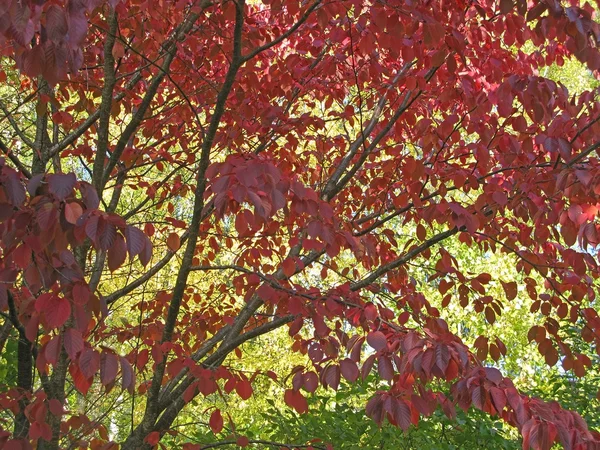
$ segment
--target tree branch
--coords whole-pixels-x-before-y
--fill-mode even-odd
[[[439,233],[429,239],[406,253],[401,257],[381,266],[377,269],[361,280],[353,283],[349,286],[351,290],[356,291],[366,287],[385,274],[403,265],[427,249],[451,236],[455,235],[460,231],[464,231],[464,229],[459,229],[457,226],[444,232]]]
[[[327,448],[313,444],[308,445],[288,444],[273,441],[261,440],[248,440],[248,444],[256,444],[265,445],[278,448],[282,448],[292,450],[292,449],[307,448],[312,448],[320,450],[324,450]],[[209,449],[232,445],[238,445],[236,441],[231,440],[229,441],[223,441],[204,445],[200,446],[201,450],[205,450]]]
[[[206,187],[206,181],[205,174],[210,161],[210,152],[224,112],[227,99],[232,88],[238,71],[243,62],[241,57],[242,37],[245,1],[239,0],[236,4],[235,23],[233,41],[233,56],[222,87],[217,97],[212,118],[202,143],[200,159],[197,175],[192,218],[189,228],[189,237],[177,276],[162,335],[161,342],[167,342],[171,340],[183,296],[187,285],[187,281],[195,252],[204,205],[204,194]],[[137,449],[147,447],[143,442],[143,438],[154,426],[159,413],[158,402],[166,365],[166,356],[161,363],[157,364],[148,393],[147,405],[143,420],[124,443],[123,449]],[[176,47],[174,47],[171,60],[175,53]]]
[[[32,176],[31,172],[28,170],[14,153],[10,151],[3,141],[0,138],[0,150],[14,163],[17,168],[26,178],[30,179]]]
[[[15,131],[17,135],[26,145],[32,149],[34,149],[34,143],[28,138],[20,127],[17,122],[12,115],[12,114],[6,107],[4,103],[0,101],[0,108],[3,112],[5,116],[9,121],[10,124]]]
[[[109,5],[108,29],[106,40],[104,46],[104,76],[105,82],[102,90],[101,101],[99,108],[99,123],[97,131],[97,143],[96,156],[93,167],[93,172],[92,183],[96,189],[100,197],[102,193],[102,181],[104,173],[104,164],[108,148],[110,117],[113,100],[113,93],[116,82],[115,71],[115,63],[113,55],[113,50],[115,43],[118,25],[117,14],[114,8]]]
[[[255,49],[248,54],[242,57],[242,62],[246,62],[250,60],[256,56],[260,53],[273,47],[289,37],[304,23],[315,9],[321,4],[322,0],[316,0],[305,12],[299,20],[291,27],[285,32],[281,35],[273,40]]]

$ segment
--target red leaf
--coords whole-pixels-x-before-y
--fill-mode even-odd
[[[21,269],[24,269],[28,267],[31,261],[32,252],[28,245],[22,244],[16,248],[13,252],[13,259],[16,266]]]
[[[79,189],[82,195],[82,198],[87,209],[93,210],[98,208],[99,204],[99,200],[96,189],[90,184],[86,182],[80,182]]]
[[[60,417],[64,414],[64,410],[63,405],[59,400],[55,399],[50,399],[48,403],[49,405],[49,409],[52,414],[58,417]]]
[[[503,381],[503,377],[501,372],[497,369],[493,367],[487,367],[483,370],[485,370],[485,374],[488,380],[489,380],[498,385]]]
[[[367,343],[373,348],[377,351],[383,350],[383,349],[387,348],[387,340],[385,336],[382,332],[378,331],[372,331],[367,336]]]
[[[359,370],[357,364],[353,360],[346,358],[340,362],[341,373],[344,377],[344,378],[350,382],[353,382],[357,380],[359,376]]]
[[[64,336],[64,346],[66,351],[68,355],[71,360],[75,360],[78,353],[82,351],[84,347],[84,342],[82,337],[81,332],[75,329],[70,328],[65,331]]]
[[[153,446],[157,445],[159,442],[161,437],[159,432],[155,431],[148,434],[144,441],[150,445]]]
[[[296,269],[296,265],[294,260],[290,258],[288,258],[283,261],[282,266],[283,272],[285,276],[289,278],[290,277],[295,273]]]
[[[48,424],[44,422],[39,422],[37,421],[32,423],[29,432],[29,437],[33,440],[37,440],[41,438],[47,441],[50,441],[52,437],[52,433],[51,429]],[[22,446],[19,448],[23,449],[28,447]]]
[[[88,285],[83,283],[77,283],[73,286],[72,293],[72,298],[75,304],[81,305],[85,305],[89,301],[91,293]]]
[[[576,204],[574,204],[569,207],[568,212],[568,216],[574,224],[579,225],[585,221],[586,217],[583,213],[583,209],[580,205]]]
[[[241,380],[236,383],[236,384],[235,388],[236,392],[242,399],[242,400],[246,400],[250,398],[253,392],[253,389],[251,384],[250,381],[246,380]]]
[[[436,363],[437,367],[444,373],[445,373],[448,366],[450,360],[450,356],[448,348],[445,344],[439,344],[435,347]]]
[[[99,248],[103,250],[107,250],[111,248],[113,244],[117,234],[117,230],[114,224],[103,219],[99,219],[99,228],[101,232],[97,234],[97,243]]]
[[[52,329],[55,328],[59,328],[67,321],[70,316],[71,310],[70,304],[67,299],[51,294],[44,294],[37,299],[36,302],[35,307],[37,311],[44,314],[48,328]]]
[[[303,325],[303,318],[299,316],[290,324],[288,332],[289,336],[293,337],[294,336],[300,331]]]
[[[78,391],[84,395],[86,395],[88,391],[91,386],[93,379],[92,377],[87,377],[84,375],[76,364],[72,363],[69,367],[69,371],[75,387]]]
[[[76,224],[78,220],[83,214],[83,210],[81,206],[76,202],[66,203],[64,211],[66,221],[72,224]]]
[[[380,395],[374,395],[368,402],[366,406],[366,414],[380,426],[383,421],[384,414],[383,403]]]
[[[308,412],[308,405],[306,399],[299,391],[295,391],[292,389],[286,389],[284,396],[284,400],[287,405],[293,408],[300,414]]]
[[[494,324],[496,319],[496,315],[493,309],[489,306],[488,305],[485,309],[485,315],[486,319],[490,324]]]
[[[152,257],[153,249],[152,243],[146,235],[143,235],[144,242],[144,246],[139,256],[139,260],[142,265],[145,266],[149,263]]]
[[[209,421],[209,423],[210,427],[214,434],[217,434],[221,432],[223,428],[224,424],[223,419],[221,413],[219,409],[215,409],[211,415]]]
[[[483,411],[487,400],[487,394],[483,387],[479,386],[475,386],[473,389],[471,397],[474,406]]]
[[[557,430],[554,424],[543,421],[537,421],[531,428],[529,437],[531,446],[536,450],[549,450],[554,442],[557,434]]]
[[[239,436],[236,441],[237,445],[243,448],[247,447],[249,444],[249,439],[245,436]]]
[[[426,239],[427,233],[425,227],[421,224],[419,223],[417,226],[416,231],[417,237],[420,241],[424,241]]]
[[[167,242],[167,247],[168,247],[170,251],[175,252],[180,248],[180,240],[179,236],[175,233],[171,233],[168,235]]]
[[[361,376],[362,380],[365,380],[370,373],[374,364],[376,356],[377,355],[370,355],[365,361],[362,366],[361,369]]]

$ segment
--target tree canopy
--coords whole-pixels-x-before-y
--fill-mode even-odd
[[[273,405],[281,400],[294,414],[341,414],[363,427],[358,409],[370,419],[366,429],[400,434],[431,423],[428,418],[450,422],[488,414],[518,429],[524,449],[549,449],[555,444],[575,450],[600,448],[600,435],[583,420],[584,402],[562,397],[559,381],[553,395],[525,384],[518,370],[526,358],[513,343],[531,341],[553,377],[577,384],[593,396],[599,389],[600,318],[597,313],[600,173],[600,105],[595,81],[580,89],[555,76],[564,64],[579,64],[580,74],[595,80],[600,68],[598,5],[572,0],[108,0],[4,0],[0,5],[0,151],[0,352],[5,382],[0,385],[0,445],[7,449],[211,448],[227,445],[328,446],[299,432],[302,442],[283,442],[285,425],[266,438],[244,434],[244,414],[231,405],[260,395]],[[319,395],[334,390],[350,409],[320,407]]]

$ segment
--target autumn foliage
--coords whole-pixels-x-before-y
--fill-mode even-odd
[[[250,399],[257,375],[287,380],[283,401],[299,413],[308,413],[307,394],[376,373],[383,383],[366,404],[366,414],[378,423],[388,421],[404,431],[440,407],[449,418],[472,407],[500,417],[520,430],[524,448],[549,449],[555,442],[570,450],[600,448],[600,437],[574,412],[523,394],[499,370],[483,363],[488,355],[497,362],[510,350],[492,333],[467,346],[446,324],[444,310],[450,303],[472,308],[492,324],[521,292],[538,322],[523,338],[535,341],[546,362],[582,377],[598,356],[573,347],[562,329],[574,325],[583,341],[600,349],[600,318],[597,313],[600,173],[600,105],[595,91],[572,94],[561,84],[540,76],[543,68],[575,57],[594,73],[600,68],[599,30],[593,5],[573,0],[298,1],[190,0],[10,0],[0,3],[1,78],[13,101],[2,106],[0,181],[0,282],[1,342],[17,338],[16,383],[0,389],[0,445],[7,449],[115,448],[102,417],[89,417],[74,406],[72,388],[86,399],[117,389],[145,404],[120,449],[138,449],[158,446],[165,435],[178,436],[172,424],[194,398],[215,394]],[[307,355],[311,364],[287,374],[241,372],[231,361],[248,341],[286,326],[295,351]],[[520,275],[514,279],[465,271],[443,244],[450,240],[485,253],[506,254]],[[428,263],[442,306],[434,307],[410,272],[414,262]],[[205,414],[215,434],[236,420],[217,408]],[[492,284],[502,285],[504,298],[488,294]],[[437,390],[435,380],[451,383],[449,392]],[[239,446],[252,443],[233,432]],[[114,321],[125,309],[133,314]]]

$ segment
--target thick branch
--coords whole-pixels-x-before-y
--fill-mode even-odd
[[[232,88],[238,71],[242,63],[241,52],[245,2],[241,0],[236,5],[236,15],[233,46],[233,57],[221,89],[217,97],[213,115],[202,143],[200,161],[197,173],[197,183],[194,198],[194,205],[192,218],[189,229],[189,237],[175,284],[164,327],[161,342],[167,342],[171,340],[181,305],[194,255],[204,206],[204,194],[206,186],[205,174],[210,161],[210,151],[224,112],[227,99]],[[143,438],[153,427],[157,417],[160,412],[158,402],[166,364],[164,359],[156,368],[148,394],[146,411],[142,422],[123,445],[123,449],[143,448],[142,444]]]

